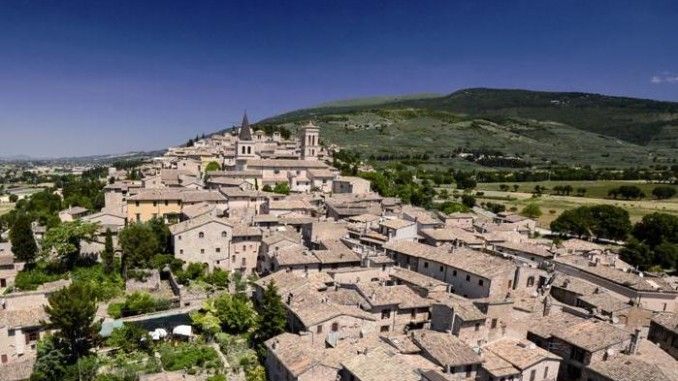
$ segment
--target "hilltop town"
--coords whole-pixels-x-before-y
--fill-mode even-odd
[[[620,258],[620,246],[567,235],[545,234],[534,218],[508,211],[493,212],[476,206],[460,213],[426,209],[375,192],[369,180],[334,167],[336,150],[321,144],[322,129],[308,121],[296,126],[296,136],[253,128],[245,115],[239,128],[197,139],[129,167],[86,169],[80,175],[101,183],[103,200],[66,205],[77,193],[67,183],[24,198],[23,208],[53,199],[64,208],[23,223],[19,216],[2,236],[13,242],[0,242],[0,380],[68,379],[74,375],[55,366],[59,339],[69,343],[59,329],[68,325],[55,318],[60,310],[81,311],[68,304],[89,304],[91,320],[63,351],[73,350],[86,340],[90,345],[71,362],[79,379],[115,381],[223,380],[412,381],[474,380],[483,381],[591,381],[678,380],[678,280],[665,274],[644,272]],[[23,245],[16,244],[22,227],[31,230]]]

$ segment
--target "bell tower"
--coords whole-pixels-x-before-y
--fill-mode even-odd
[[[247,114],[245,113],[239,130],[238,139],[236,143],[236,159],[247,159],[256,157],[254,150],[254,142],[252,138],[252,132],[248,120]]]
[[[299,136],[301,152],[301,160],[317,160],[320,148],[319,141],[319,127],[315,125],[310,121],[308,124],[300,128],[299,132]]]

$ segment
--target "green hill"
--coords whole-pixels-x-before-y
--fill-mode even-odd
[[[456,159],[448,159],[449,153],[463,151],[497,152],[505,156],[515,156],[532,165],[554,160],[563,163],[602,166],[631,166],[673,162],[678,155],[678,103],[580,93],[546,92],[519,90],[467,89],[444,96],[423,96],[370,98],[363,100],[337,102],[291,112],[261,121],[259,126],[276,125],[294,128],[298,123],[311,119],[320,125],[324,142],[356,150],[367,156],[406,155],[428,154],[433,162],[445,163]]]

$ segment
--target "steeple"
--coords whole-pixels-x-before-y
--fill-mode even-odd
[[[244,141],[251,141],[252,139],[252,132],[249,124],[248,119],[246,112],[245,112],[243,116],[243,118],[239,132],[239,140]]]

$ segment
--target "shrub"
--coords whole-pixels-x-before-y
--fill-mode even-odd
[[[212,369],[221,367],[222,365],[218,355],[214,349],[210,347],[202,345],[198,345],[190,343],[181,343],[173,347],[167,344],[160,347],[159,351],[164,369],[169,371],[186,370],[196,367]]]
[[[153,312],[166,310],[171,307],[171,301],[166,299],[157,299],[144,292],[135,292],[127,297],[123,303],[114,303],[109,305],[108,310],[109,315],[115,318],[138,315]]]
[[[67,274],[59,272],[55,269],[51,269],[49,265],[40,264],[33,268],[23,270],[18,273],[15,279],[15,287],[20,290],[35,290],[42,284],[68,278]]]

